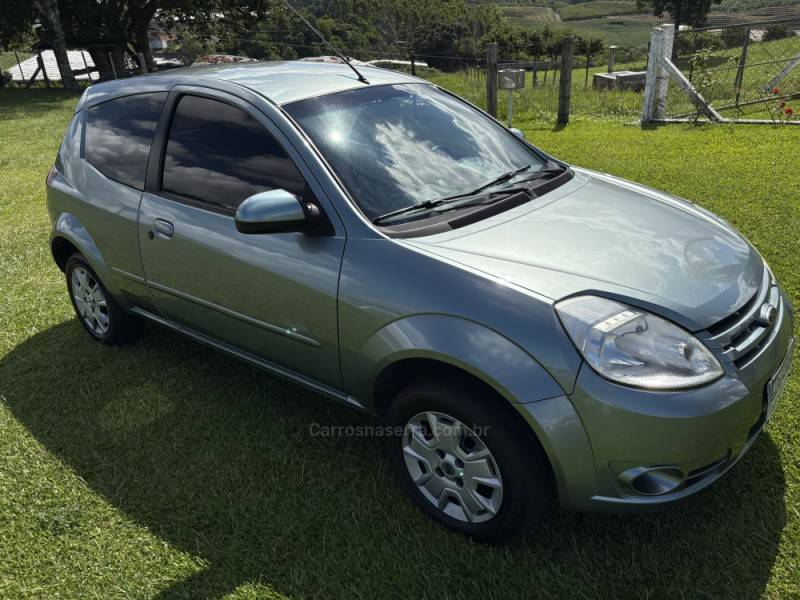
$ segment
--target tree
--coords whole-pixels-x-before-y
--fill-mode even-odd
[[[673,22],[677,29],[682,25],[690,25],[694,27],[699,27],[704,25],[712,4],[720,4],[722,0],[637,0],[637,4],[640,8],[648,5],[652,6],[654,15],[661,16],[666,12],[670,14]]]
[[[579,35],[576,40],[576,48],[577,54],[584,56],[586,58],[585,75],[585,84],[588,84],[589,71],[592,57],[601,52],[604,47],[603,40],[599,38],[586,38]]]
[[[46,29],[49,33],[50,40],[61,77],[64,88],[70,90],[77,90],[79,86],[72,71],[69,61],[67,47],[63,29],[62,29],[59,9],[56,0],[35,0],[34,3],[43,17]]]
[[[41,42],[53,49],[62,82],[65,88],[71,90],[78,90],[78,85],[69,63],[67,48],[67,44],[62,26],[61,16],[56,0],[36,0],[32,2],[24,0],[4,0],[3,17],[0,21],[0,45],[5,47],[18,44],[31,37],[31,33],[35,31]]]

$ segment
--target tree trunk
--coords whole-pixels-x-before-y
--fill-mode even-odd
[[[78,83],[72,71],[69,61],[64,33],[57,4],[55,0],[36,0],[35,4],[41,13],[49,31],[54,53],[64,88],[70,90],[79,90]]]
[[[89,52],[98,71],[100,80],[105,81],[114,79],[114,73],[112,69],[108,53],[110,48],[102,46],[95,47],[90,47]]]
[[[137,27],[135,34],[134,47],[137,54],[142,54],[144,58],[146,67],[148,72],[154,71],[155,67],[151,49],[149,43],[148,26],[146,23],[144,27]]]
[[[149,25],[155,13],[155,9],[148,9],[136,15],[133,27],[133,43],[136,53],[141,53],[144,57],[146,66],[148,72],[152,72],[155,67],[149,41]]]
[[[122,78],[126,77],[126,64],[125,55],[126,53],[125,46],[121,44],[115,44],[111,49],[112,58],[117,78]]]

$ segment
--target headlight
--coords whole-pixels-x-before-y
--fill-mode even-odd
[[[686,388],[708,383],[722,376],[724,371],[716,358],[699,340],[683,329],[653,314],[604,298],[593,296],[581,296],[564,300],[555,307],[565,329],[589,365],[604,378],[626,385],[657,390],[664,390]]]

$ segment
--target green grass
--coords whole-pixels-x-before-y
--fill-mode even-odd
[[[4,51],[0,53],[0,72],[4,71],[17,66],[17,60],[13,51]],[[30,57],[30,51],[18,51],[19,60],[23,61]]]
[[[626,0],[591,0],[589,1],[565,6],[557,9],[562,21],[569,21],[589,19],[614,15],[636,14],[648,10],[637,7],[636,1]]]
[[[521,5],[501,7],[504,14],[514,23],[524,26],[531,22],[537,22],[550,23],[559,21],[559,16],[553,8],[543,6]]]
[[[591,88],[592,74],[596,72],[607,72],[604,66],[590,67],[588,85],[584,68],[574,69],[572,79],[571,119],[580,120],[612,119],[626,121],[636,120],[641,113],[642,103],[642,94],[629,91],[596,92]],[[537,75],[541,85],[535,88],[531,84],[531,75],[526,73],[526,88],[514,93],[514,123],[517,125],[544,121],[555,122],[559,94],[558,79],[551,70],[546,76],[542,71]],[[485,79],[468,79],[461,73],[440,73],[427,76],[431,81],[451,90],[480,107],[485,108]],[[508,92],[500,90],[498,97],[498,117],[502,120],[507,119]],[[643,66],[638,64],[618,65],[618,70],[628,69],[639,70]]]
[[[553,514],[521,543],[504,549],[477,545],[430,522],[410,506],[394,484],[375,438],[311,437],[308,424],[343,425],[368,423],[367,418],[156,327],[148,327],[138,345],[113,350],[91,342],[72,315],[62,276],[49,257],[43,182],[77,98],[52,90],[1,90],[0,95],[0,397],[0,598],[441,598],[627,598],[780,599],[800,597],[800,384],[795,375],[772,423],[747,456],[714,487],[661,513],[637,516]],[[800,182],[793,165],[798,132],[791,128],[731,126],[641,128],[620,123],[582,121],[558,131],[525,118],[527,137],[546,150],[578,164],[637,180],[693,199],[725,216],[758,246],[797,304],[800,297],[800,241],[798,237]]]

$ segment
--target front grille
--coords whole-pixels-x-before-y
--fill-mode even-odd
[[[770,272],[765,267],[763,282],[757,293],[737,311],[714,325],[708,329],[712,342],[718,343],[724,355],[739,369],[745,368],[756,358],[761,350],[771,338],[771,333],[781,319],[784,309],[777,283]],[[776,318],[769,324],[762,319],[762,310],[768,303],[776,308]]]

